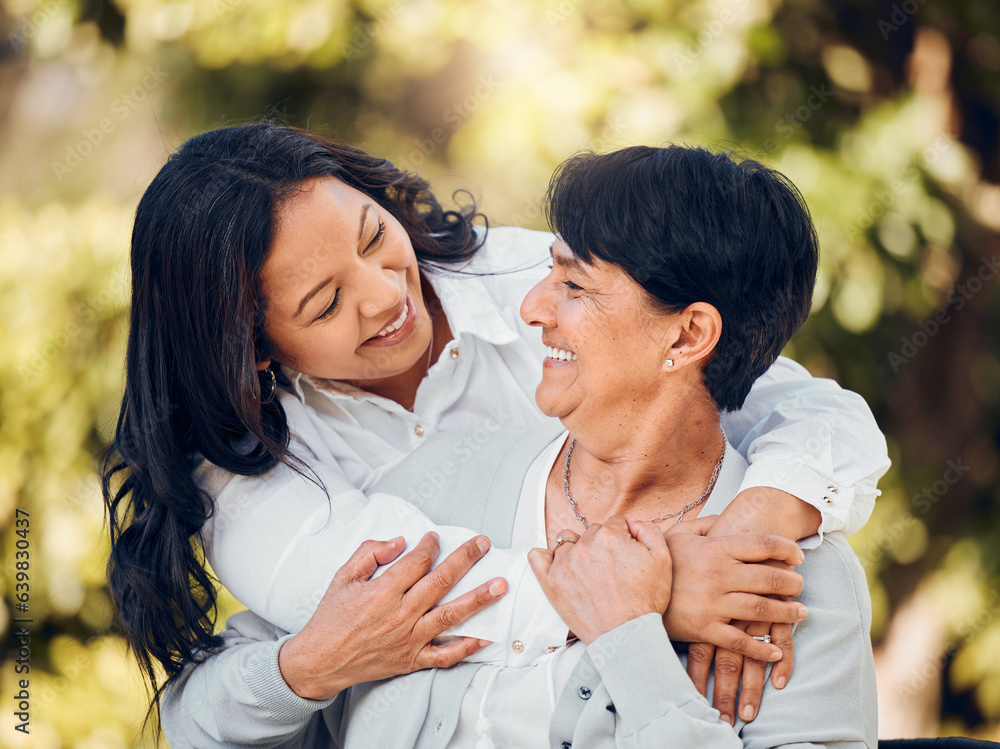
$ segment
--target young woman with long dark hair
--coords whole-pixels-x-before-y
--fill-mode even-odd
[[[222,642],[214,632],[215,583],[204,562],[247,607],[287,631],[300,633],[251,651],[261,667],[231,658],[230,667],[286,684],[289,699],[326,696],[350,685],[473,657],[506,662],[534,657],[564,630],[527,567],[524,550],[490,550],[487,540],[459,528],[436,527],[420,514],[421,484],[405,498],[364,492],[391,465],[436,431],[517,428],[544,420],[532,401],[545,348],[516,314],[523,294],[542,277],[552,235],[521,230],[473,228],[474,208],[445,212],[421,178],[397,170],[387,161],[293,128],[263,124],[214,131],[189,140],[161,169],[139,203],[132,240],[133,289],[124,401],[103,477],[112,541],[108,580],[126,638],[155,690],[174,679],[186,663],[205,657]],[[712,527],[722,533],[761,529],[796,539],[819,530],[856,529],[867,519],[886,460],[884,443],[862,399],[781,359],[755,386],[742,410],[724,416],[727,434],[751,462],[741,494]],[[762,597],[724,598],[725,591],[763,592],[763,568],[715,591],[673,595],[666,623],[675,638],[726,644],[761,659],[775,659],[772,649],[726,623],[731,619],[796,622],[798,607]],[[534,617],[538,636],[529,643],[515,637],[525,619]],[[453,470],[479,448],[474,439],[457,453]],[[239,709],[220,696],[219,710],[238,721]],[[431,642],[445,630],[462,638],[440,646]],[[397,559],[407,545],[415,548],[377,578],[376,569]],[[261,704],[279,723],[284,708]],[[431,572],[439,550],[455,551]]]

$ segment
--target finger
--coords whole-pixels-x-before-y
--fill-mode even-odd
[[[612,515],[605,520],[604,527],[608,530],[620,535],[631,535],[628,523],[624,517],[619,515]]]
[[[415,602],[426,609],[438,603],[490,548],[489,539],[485,536],[476,536],[463,543],[432,570],[428,572],[414,584],[410,591],[416,598]]]
[[[789,567],[777,567],[766,564],[752,563],[747,563],[734,570],[732,579],[728,581],[731,590],[754,594],[767,595],[776,595],[794,597],[801,594],[803,586],[803,581],[801,576]]]
[[[773,644],[781,649],[784,657],[772,666],[771,680],[776,689],[784,688],[791,676],[794,663],[794,652],[792,630],[792,626],[788,624],[773,624],[770,632]]]
[[[773,662],[780,660],[782,656],[782,650],[775,645],[755,640],[741,629],[729,624],[716,623],[704,629],[704,635],[705,641],[729,651],[762,661]]]
[[[721,713],[722,719],[732,725],[736,714],[736,698],[743,666],[743,656],[733,651],[718,649],[715,656],[715,675],[713,701],[713,706]]]
[[[375,573],[379,566],[395,560],[405,548],[405,539],[401,536],[387,541],[365,540],[336,574],[343,580],[352,581],[366,581]]]
[[[478,652],[491,643],[486,640],[481,640],[474,638],[462,638],[444,645],[427,645],[418,654],[414,664],[417,670],[427,668],[447,668]]]
[[[657,556],[665,555],[669,557],[669,552],[663,535],[654,523],[646,521],[637,521],[629,520],[627,526],[627,530],[638,542],[643,544],[651,553]]]
[[[717,515],[712,515],[708,516],[701,516],[678,523],[674,523],[669,526],[668,531],[676,533],[687,533],[703,536],[707,534],[719,516]]]
[[[384,573],[380,579],[389,584],[402,586],[407,591],[425,576],[433,565],[440,551],[440,544],[438,534],[432,531],[424,535],[415,547],[404,555]]]
[[[418,633],[424,642],[429,642],[434,638],[460,624],[475,614],[493,604],[507,592],[508,588],[507,582],[502,578],[496,578],[445,604],[432,609],[422,616],[417,626]]]
[[[690,643],[688,648],[687,673],[700,693],[707,698],[707,683],[716,648],[711,643]]]
[[[757,716],[759,709],[766,676],[766,664],[762,661],[750,658],[744,658],[742,677],[739,699],[739,716],[746,722],[750,722]],[[752,623],[747,630],[747,634],[751,636],[761,636],[769,633],[771,627],[766,623]]]
[[[527,557],[529,565],[543,587],[548,578],[554,558],[554,552],[547,549],[537,548],[529,550]]]
[[[566,543],[577,543],[580,539],[580,534],[570,529],[564,529],[557,534],[551,550],[554,554],[556,550]]]
[[[742,533],[734,535],[718,537],[725,545],[732,557],[744,562],[760,562],[772,559],[784,562],[794,566],[802,563],[805,557],[796,542],[784,537],[767,534]]]
[[[795,601],[784,601],[757,595],[740,592],[730,592],[723,597],[724,615],[734,619],[746,621],[756,621],[784,623],[796,623],[804,619],[808,612],[805,606]]]

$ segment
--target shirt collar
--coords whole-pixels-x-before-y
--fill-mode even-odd
[[[481,277],[468,272],[436,268],[424,268],[425,275],[442,304],[453,334],[457,338],[463,334],[472,335],[494,345],[504,345],[517,341],[520,337],[516,328],[505,315]]]

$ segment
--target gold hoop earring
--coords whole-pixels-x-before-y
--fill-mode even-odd
[[[273,369],[270,368],[259,374],[261,394],[261,405],[266,405],[273,401],[276,393],[276,377]],[[270,376],[266,378],[265,374]]]

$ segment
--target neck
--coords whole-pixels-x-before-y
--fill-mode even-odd
[[[571,429],[571,437],[552,469],[547,493],[548,503],[563,508],[573,522],[568,527],[579,525],[563,493],[563,470],[569,445],[576,439],[570,466],[570,491],[580,510],[589,523],[601,522],[615,514],[638,520],[648,520],[679,511],[704,495],[725,447],[718,414],[713,403],[697,398],[669,410],[650,409],[657,417],[644,419],[630,429],[605,430]],[[696,517],[703,504],[686,512],[685,517]]]
[[[369,392],[396,402],[408,410],[412,410],[420,384],[426,376],[431,364],[440,354],[443,349],[452,338],[451,330],[442,306],[431,285],[421,273],[421,286],[425,306],[431,318],[432,334],[428,349],[417,360],[411,368],[397,375],[370,381],[355,381],[351,383]]]

